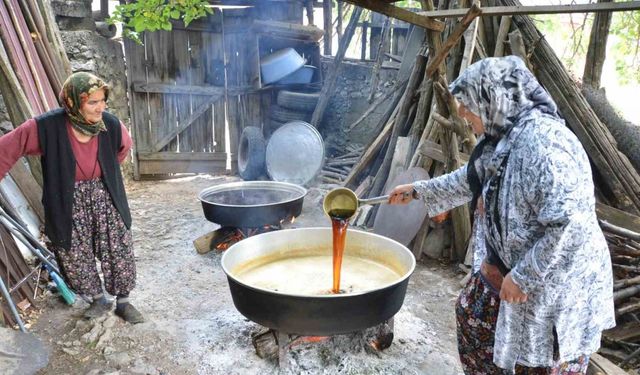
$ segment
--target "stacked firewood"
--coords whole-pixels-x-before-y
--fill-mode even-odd
[[[349,145],[345,153],[328,158],[327,159],[320,173],[323,183],[340,184],[344,181],[353,167],[358,161],[363,151],[363,147],[359,146]]]

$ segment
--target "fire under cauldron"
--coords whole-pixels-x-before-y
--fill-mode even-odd
[[[325,336],[354,332],[378,325],[393,317],[399,310],[403,303],[409,278],[415,267],[415,260],[412,254],[405,246],[391,239],[371,233],[353,230],[348,230],[343,261],[341,288],[346,292],[338,294],[331,294],[332,281],[331,277],[332,237],[331,228],[300,228],[264,233],[243,240],[231,246],[222,257],[222,267],[227,276],[233,301],[239,312],[252,321],[277,331],[300,335]]]

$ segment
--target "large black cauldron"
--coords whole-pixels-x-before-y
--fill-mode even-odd
[[[245,228],[279,224],[283,220],[297,217],[301,213],[304,196],[308,193],[305,188],[294,184],[270,181],[251,181],[247,182],[237,182],[223,184],[208,188],[200,192],[199,196],[206,219],[225,227]]]
[[[315,249],[328,255],[332,253],[332,235],[331,228],[301,228],[270,232],[247,238],[231,246],[222,256],[222,267],[227,275],[233,301],[239,312],[252,321],[273,329],[292,334],[323,336],[359,331],[379,324],[393,317],[401,307],[403,303],[409,278],[415,267],[415,260],[412,254],[405,246],[391,239],[371,233],[352,230],[348,230],[345,254],[361,257],[386,264],[398,271],[397,280],[370,290],[343,294],[305,295],[287,294],[244,283],[237,275],[248,265],[296,257],[302,250]],[[298,282],[305,283],[304,276]],[[326,288],[331,288],[330,281]]]

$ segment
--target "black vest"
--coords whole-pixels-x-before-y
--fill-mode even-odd
[[[36,117],[38,131],[39,143],[42,153],[41,161],[43,173],[43,202],[45,217],[45,232],[54,245],[68,250],[71,245],[72,220],[76,164],[76,160],[70,142],[66,124],[68,118],[63,109],[56,109]],[[102,172],[102,180],[125,224],[129,229],[131,224],[131,218],[120,168],[117,157],[121,144],[122,135],[120,121],[111,114],[104,112],[102,117],[108,131],[98,134],[98,159]]]

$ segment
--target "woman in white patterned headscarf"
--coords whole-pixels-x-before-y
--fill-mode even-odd
[[[391,195],[390,203],[406,203],[412,199],[403,193],[411,191],[426,203],[430,217],[471,201],[475,218],[472,242],[474,257],[473,275],[461,293],[456,306],[459,355],[466,374],[585,374],[590,354],[599,349],[601,332],[615,325],[610,257],[607,245],[596,219],[594,189],[588,157],[575,135],[566,127],[553,100],[519,58],[511,57],[483,59],[470,66],[449,87],[459,104],[459,115],[468,120],[475,133],[481,136],[468,164],[453,172],[434,179],[395,187]]]

